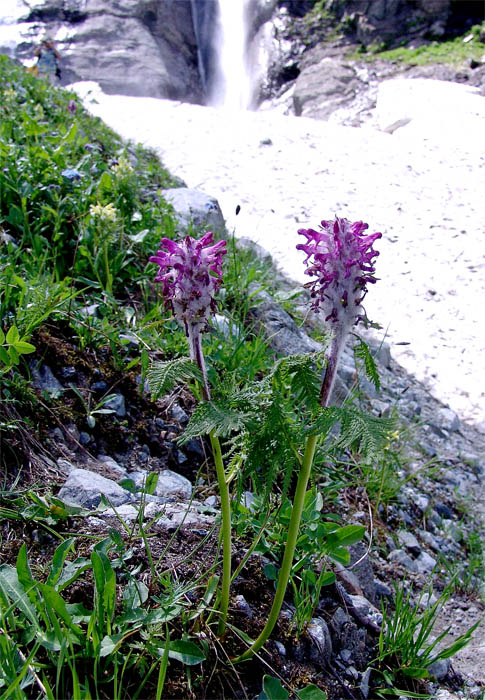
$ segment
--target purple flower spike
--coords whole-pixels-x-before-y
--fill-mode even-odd
[[[380,253],[372,248],[375,240],[381,238],[381,233],[363,235],[369,225],[362,222],[351,223],[347,219],[336,217],[334,221],[322,221],[320,233],[311,229],[301,229],[297,232],[305,237],[308,241],[295,247],[305,252],[307,268],[305,274],[317,278],[305,285],[311,290],[312,308],[315,312],[323,311],[327,320],[339,326],[342,331],[346,331],[363,317],[359,308],[367,292],[367,283],[376,283],[374,260]]]
[[[68,104],[67,109],[73,114],[75,113],[77,108],[76,104],[74,100],[70,100]]]
[[[214,242],[212,233],[208,232],[198,240],[187,236],[184,241],[176,242],[167,238],[162,239],[160,248],[154,256],[150,257],[150,261],[158,264],[160,268],[154,280],[162,284],[162,292],[168,306],[172,308],[175,316],[184,327],[188,336],[204,330],[211,310],[215,310],[214,296],[222,282],[222,257],[226,252],[225,241]]]

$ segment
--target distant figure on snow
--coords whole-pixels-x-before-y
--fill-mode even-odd
[[[55,47],[54,41],[50,37],[46,37],[34,52],[38,59],[36,66],[40,77],[46,77],[53,85],[61,78],[61,72],[58,61],[62,58],[60,54]]]

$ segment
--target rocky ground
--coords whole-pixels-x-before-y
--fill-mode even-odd
[[[343,356],[334,398],[340,401],[359,380],[363,404],[376,415],[386,415],[395,406],[401,417],[385,473],[375,473],[378,481],[382,475],[386,493],[370,505],[365,491],[352,476],[334,504],[348,521],[365,525],[369,534],[369,554],[363,545],[352,546],[353,565],[338,571],[338,585],[324,597],[307,632],[296,645],[285,626],[285,614],[274,636],[278,643],[271,647],[270,669],[286,678],[328,676],[329,698],[373,698],[371,675],[364,670],[375,653],[376,634],[381,618],[378,608],[391,597],[393,583],[403,583],[424,609],[438,598],[446,582],[455,577],[454,593],[440,613],[433,636],[450,627],[448,644],[484,617],[483,562],[472,559],[471,536],[483,530],[483,506],[479,492],[485,472],[483,436],[459,419],[455,413],[431,396],[428,390],[394,361],[388,345],[373,345],[383,383],[379,395],[367,380],[357,378],[350,349]],[[130,527],[143,506],[145,523],[157,519],[151,530],[153,557],[165,549],[166,564],[181,576],[194,574],[194,561],[189,552],[210,534],[219,503],[204,475],[205,445],[196,440],[179,449],[174,440],[183,430],[194,403],[190,395],[182,391],[155,404],[138,391],[137,373],[117,377],[109,368],[107,356],[79,353],[63,335],[62,328],[52,328],[38,339],[45,346],[45,362],[34,379],[40,395],[51,395],[50,407],[40,424],[44,425],[36,468],[60,487],[58,494],[65,502],[89,509],[98,507],[103,494],[117,510],[106,509],[74,523],[78,537],[100,535],[124,521]],[[435,698],[482,698],[485,685],[483,632],[477,629],[469,646],[451,660],[441,661],[433,670],[437,680],[430,686]],[[268,583],[255,559],[236,582],[231,607],[241,626],[251,635],[264,611]],[[257,307],[257,317],[271,336],[278,325],[277,348],[314,350],[315,344],[276,303],[267,298]],[[97,416],[95,428],[89,428],[73,401],[55,400],[55,394],[72,383],[102,393],[114,386],[110,415]],[[21,526],[22,533],[11,526],[5,533],[4,561],[14,560],[21,540],[28,541],[32,557],[46,558],[56,541],[47,534]],[[154,495],[143,497],[139,491],[151,470],[161,473]],[[198,568],[209,562],[217,542],[210,537],[196,558]],[[176,677],[167,687],[167,697],[181,697]],[[148,564],[141,548],[135,548],[143,570]],[[393,461],[392,452],[405,444],[405,453]],[[119,483],[129,478],[136,487],[132,492]],[[206,697],[219,697],[213,686],[205,688]],[[242,675],[249,696],[256,691]],[[75,602],[87,593],[80,590],[73,593]],[[179,525],[182,529],[175,541],[169,540]],[[245,550],[235,548],[235,562]]]

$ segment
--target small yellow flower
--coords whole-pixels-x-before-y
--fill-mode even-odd
[[[4,88],[3,95],[5,100],[13,100],[16,96],[16,92],[13,88],[9,87],[8,86],[5,90]]]
[[[126,157],[122,154],[118,159],[117,163],[110,167],[113,173],[119,177],[123,177],[133,172],[133,168]]]
[[[98,220],[102,222],[108,222],[115,223],[117,216],[117,211],[112,203],[105,205],[101,205],[99,202],[95,205],[91,205],[89,211],[91,217]]]

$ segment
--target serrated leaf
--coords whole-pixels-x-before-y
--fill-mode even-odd
[[[249,415],[232,408],[228,405],[214,402],[203,402],[197,407],[191,417],[184,433],[177,440],[178,444],[183,445],[193,438],[208,434],[212,432],[217,436],[225,437],[235,431],[242,430]]]
[[[193,361],[186,357],[182,357],[164,362],[156,362],[152,364],[147,373],[147,379],[152,396],[155,400],[168,392],[177,384],[192,379],[202,382],[202,375],[200,369]]]
[[[354,348],[354,356],[363,361],[365,373],[367,377],[374,385],[378,392],[380,389],[380,379],[376,363],[369,347],[360,337],[359,342]]]

